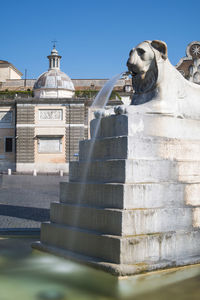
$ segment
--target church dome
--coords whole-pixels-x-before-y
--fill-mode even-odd
[[[51,55],[48,56],[49,62],[49,70],[41,75],[39,77],[35,83],[33,88],[34,92],[34,96],[37,98],[72,98],[74,94],[75,89],[73,84],[69,76],[60,70],[60,62],[61,56],[58,55],[58,51],[56,50],[54,45],[54,47],[51,52]]]

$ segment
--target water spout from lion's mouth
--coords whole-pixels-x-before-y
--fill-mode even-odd
[[[145,75],[147,73],[145,71],[141,71],[139,72],[138,70],[138,72],[131,70],[125,73],[127,73],[127,74],[132,76],[133,77],[141,76],[142,79]]]
[[[133,66],[128,63],[127,62],[128,71],[124,73],[128,75],[126,76],[131,75],[132,77],[137,75],[139,73],[137,69],[135,67],[133,70]]]
[[[127,71],[121,74],[123,75],[121,77],[122,79],[128,77],[126,76],[132,75],[132,72],[131,71]]]

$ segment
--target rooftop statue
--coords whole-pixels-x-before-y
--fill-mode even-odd
[[[165,42],[157,40],[151,41],[144,41],[131,50],[129,56],[127,63],[128,69],[132,76],[132,84],[135,92],[132,99],[132,105],[136,106],[133,111],[148,113],[158,113],[167,114],[183,118],[200,119],[200,86],[185,79],[168,60],[167,51],[167,46]],[[122,108],[118,109],[116,107],[115,113],[122,113],[126,111]]]

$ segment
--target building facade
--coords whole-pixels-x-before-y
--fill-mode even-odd
[[[78,159],[79,141],[88,138],[90,133],[89,123],[91,116],[90,112],[91,100],[69,98],[51,99],[29,98],[22,98],[24,99],[4,100],[0,102],[0,172],[7,172],[10,168],[13,172],[22,173],[33,173],[35,169],[39,173],[57,173],[61,171],[68,174],[69,166],[69,162]],[[110,100],[107,106],[113,106],[122,104],[121,100]]]
[[[72,99],[74,92],[74,87],[70,78],[60,70],[60,60],[61,58],[54,46],[49,57],[49,70],[40,75],[33,87],[34,93],[34,98],[20,98],[16,97],[11,100],[6,99],[1,101],[0,106],[0,171],[5,171],[9,168],[16,172],[25,173],[29,173],[35,171],[43,173],[56,173],[61,170],[67,174],[69,161],[75,159],[78,148],[79,140],[87,137],[87,128],[86,107],[83,100],[79,99]]]
[[[61,58],[54,46],[48,58],[49,62],[49,69],[38,77],[38,79],[33,81],[18,79],[7,80],[1,83],[1,89],[7,87],[8,90],[12,90],[16,87],[22,90],[33,87],[34,97],[28,97],[21,98],[16,95],[13,99],[6,99],[0,101],[0,172],[6,172],[10,169],[19,173],[31,173],[35,171],[42,173],[57,173],[62,170],[64,173],[68,173],[69,162],[73,160],[77,160],[79,145],[79,141],[89,137],[89,120],[88,116],[93,96],[92,91],[98,91],[107,80],[76,80],[74,82],[65,73],[60,70],[60,62]],[[121,91],[124,96],[129,96],[124,89],[124,82],[130,79],[122,79],[118,84],[117,90]],[[122,104],[120,98],[110,101],[109,105]],[[75,89],[74,84],[79,87],[80,97],[75,94]],[[80,98],[83,92],[87,94],[84,98]],[[89,89],[92,95],[88,94]]]
[[[0,60],[0,83],[3,82],[5,82],[11,80],[20,80],[23,74],[13,65],[9,62],[4,60]]]
[[[75,102],[71,99],[51,99],[41,100],[36,98],[30,101],[24,99],[16,101],[16,172],[33,172],[34,169],[41,173],[56,173],[62,170],[66,173],[68,172],[69,161],[76,159],[76,153],[78,153],[78,147],[79,141],[87,137],[87,123],[86,112],[87,108],[81,100]]]
[[[16,128],[16,107],[14,102],[9,100],[7,101],[0,101],[0,171],[2,170],[6,170],[9,168],[15,170],[16,166],[15,146]]]

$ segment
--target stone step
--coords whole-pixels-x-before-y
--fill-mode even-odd
[[[193,257],[198,256],[200,262],[200,231],[179,231],[177,232],[172,232],[156,234],[122,238],[121,241],[121,256],[120,260],[122,264],[123,263],[129,264],[133,261],[136,263],[146,262],[150,261],[157,262],[165,260],[176,261],[177,265],[182,261],[186,261]]]
[[[97,137],[131,136],[139,137],[146,136],[161,136],[171,138],[183,139],[196,140],[200,140],[200,120],[183,119],[165,115],[164,114],[136,113],[131,112],[130,114],[122,115],[114,115],[107,117],[102,118],[100,124],[98,132],[95,127],[99,123],[99,119],[95,119],[91,121],[90,126],[91,135],[93,138],[95,132],[97,132]],[[129,106],[127,110],[134,110],[134,106]]]
[[[83,161],[87,161],[90,153],[91,156],[90,160],[95,160],[99,159],[103,160],[107,159],[157,159],[161,158],[165,159],[187,161],[196,161],[200,160],[200,140],[183,140],[173,139],[161,137],[132,137],[123,136],[119,137],[105,138],[100,139],[96,139],[95,144],[93,140],[84,140],[80,142],[79,147],[79,160]]]
[[[200,250],[200,231],[195,230],[190,232],[186,231],[171,232],[155,234],[122,237],[102,234],[98,234],[90,231],[82,230],[64,225],[59,225],[52,223],[43,223],[41,233],[41,243],[48,246],[58,247],[67,250],[84,255],[90,256],[101,259],[103,261],[119,264],[131,264],[142,263],[146,264],[159,262],[164,260],[173,261],[177,265],[182,263],[190,258],[190,262],[193,257],[199,256]]]
[[[101,182],[126,183],[131,183],[162,182],[171,181],[180,182],[195,183],[200,182],[200,162],[189,162],[191,161],[178,162],[166,160],[108,160],[106,161],[93,161],[88,164],[85,162],[71,162],[69,170],[69,180],[72,182],[88,181],[97,182]]]
[[[151,234],[153,233],[184,230],[193,230],[193,208],[185,208],[141,209],[124,210],[116,209],[107,209],[65,204],[59,203],[51,203],[51,207],[50,220],[54,223],[62,224],[74,227],[77,227],[88,230],[96,231],[100,233],[125,236],[123,235],[132,235]]]
[[[136,184],[96,183],[63,182],[60,182],[60,202],[71,204],[80,204],[105,208],[111,208],[128,209],[141,208],[172,207],[195,206],[200,206],[200,183],[195,184],[193,183],[189,184],[177,183],[154,183]]]
[[[154,262],[149,261],[145,263],[127,264],[122,264],[110,263],[99,258],[96,258],[67,250],[53,246],[42,243],[39,241],[32,243],[32,247],[40,251],[44,251],[64,258],[68,260],[72,260],[78,263],[85,264],[90,266],[110,273],[113,275],[121,277],[122,276],[128,276],[146,272],[154,271],[159,269],[162,270],[162,269],[178,267],[187,265],[198,264],[200,261],[200,256],[198,255],[193,256],[188,259],[187,257],[182,258],[182,257],[176,259],[176,261],[172,260],[165,260]]]
[[[49,245],[54,246],[68,250],[85,255],[93,256],[94,257],[98,257],[108,261],[119,263],[120,261],[120,257],[119,253],[120,247],[120,237],[113,237],[108,235],[98,234],[95,232],[91,232],[84,230],[82,230],[64,225],[60,225],[53,223],[42,223],[41,228],[41,237],[40,239],[42,243]]]

